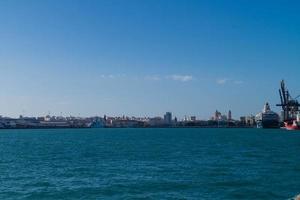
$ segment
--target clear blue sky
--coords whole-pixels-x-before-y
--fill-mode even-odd
[[[195,115],[201,118],[209,118],[216,109],[226,113],[231,108],[234,117],[259,112],[267,100],[274,106],[279,100],[278,93],[279,81],[284,78],[295,96],[300,94],[300,1],[276,0],[265,1],[261,0],[155,0],[35,0],[0,0],[0,81],[1,85],[0,100],[0,114],[6,116],[17,116],[21,114],[29,116],[45,115],[49,112],[54,115],[79,115],[83,116],[102,115],[154,116],[161,115],[166,111],[172,111],[176,116]]]

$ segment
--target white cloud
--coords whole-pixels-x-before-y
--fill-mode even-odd
[[[222,79],[217,79],[216,82],[217,84],[222,85],[229,84],[227,83],[233,84],[240,85],[244,83],[243,81],[238,80],[234,80],[226,78],[220,78]]]
[[[192,81],[194,79],[193,76],[189,75],[175,75],[177,74],[173,75],[167,76],[167,78],[172,80],[177,81],[185,82]]]
[[[101,77],[99,78],[105,79],[109,79],[122,78],[126,77],[126,74],[109,74],[105,75],[107,74],[103,74],[99,76]]]
[[[217,78],[216,83],[220,85],[225,85],[223,84],[229,83],[227,82],[231,80],[230,79],[224,78],[220,79],[218,79]]]
[[[158,75],[147,75],[149,76],[145,76],[145,80],[156,81],[162,80],[160,79],[162,78]]]
[[[99,76],[101,77],[99,78],[106,79],[118,79],[127,77],[127,78],[135,80],[139,80],[143,79],[149,81],[155,81],[170,80],[182,82],[186,82],[191,81],[195,79],[192,75],[182,75],[178,74],[168,75],[164,77],[165,76],[159,75],[147,75],[143,77],[140,77],[128,76],[124,74],[103,74]]]

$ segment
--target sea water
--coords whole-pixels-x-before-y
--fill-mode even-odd
[[[0,199],[16,200],[21,199],[35,200],[52,199],[84,199],[88,200],[99,199],[188,199],[233,200],[244,199],[281,200],[288,199],[300,193],[300,132],[290,132],[282,130],[242,129],[54,129],[50,130],[0,130]]]

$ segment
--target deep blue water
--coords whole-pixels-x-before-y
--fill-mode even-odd
[[[98,199],[207,199],[212,200],[223,199],[260,199],[265,200],[288,199],[300,193],[300,132],[287,132],[283,130],[233,129],[78,129],[66,130],[0,130],[0,199],[34,199],[38,200],[49,199],[85,199],[89,200]]]

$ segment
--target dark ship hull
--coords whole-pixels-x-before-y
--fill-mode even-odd
[[[280,126],[280,124],[278,120],[262,120],[261,124],[262,128],[270,129],[279,128]]]

